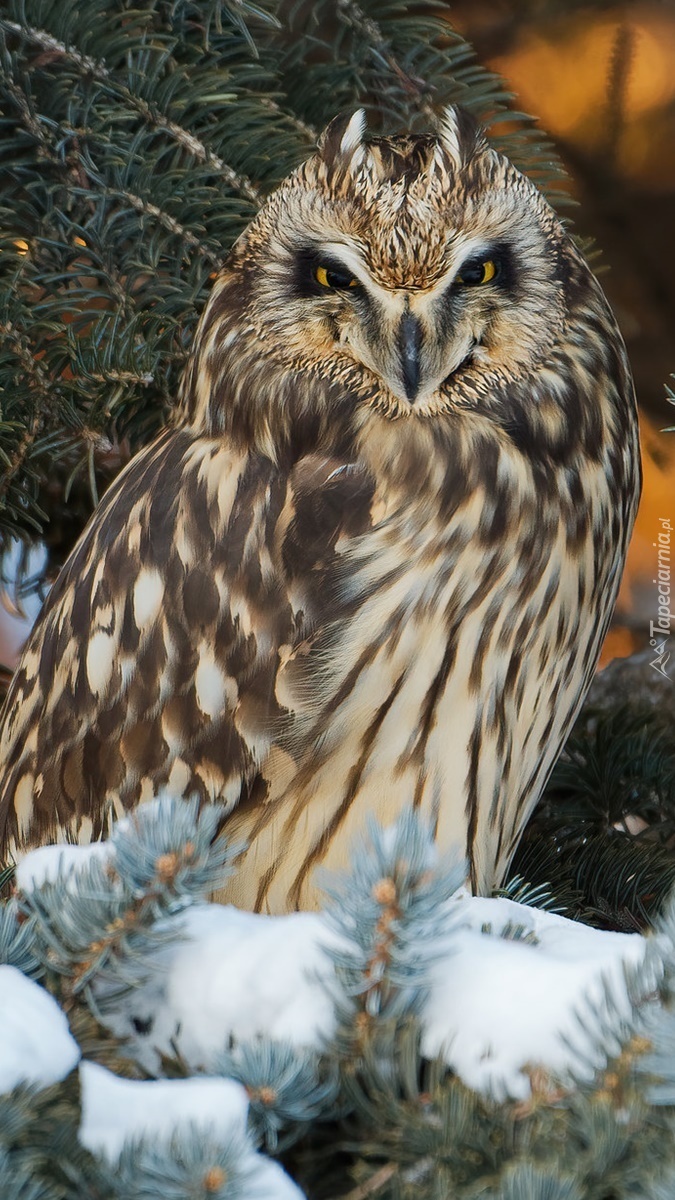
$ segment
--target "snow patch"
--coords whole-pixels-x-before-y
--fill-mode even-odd
[[[134,1081],[121,1078],[95,1063],[85,1061],[79,1066],[82,1092],[82,1114],[78,1140],[93,1153],[103,1155],[113,1161],[117,1159],[127,1141],[144,1137],[169,1141],[174,1131],[182,1125],[191,1123],[218,1136],[245,1136],[248,1108],[248,1101],[244,1087],[235,1081],[219,1078],[146,1081]]]
[[[600,931],[556,915],[503,899],[459,898],[466,924],[449,941],[448,952],[432,968],[430,994],[422,1016],[424,1031],[421,1050],[428,1057],[442,1057],[470,1088],[497,1098],[525,1098],[531,1093],[526,1067],[537,1064],[560,1076],[571,1070],[589,1076],[599,1064],[592,1059],[593,1041],[578,1018],[589,1012],[589,1003],[601,1004],[606,981],[619,1010],[630,1013],[623,964],[639,965],[643,961],[646,943],[642,936]],[[509,939],[507,926],[520,930],[517,940]]]
[[[334,1026],[333,1006],[327,984],[333,979],[333,967],[324,947],[338,942],[318,913],[299,913],[274,917],[243,912],[231,907],[205,904],[193,907],[179,920],[184,941],[176,947],[167,987],[167,1004],[181,1028],[181,1046],[192,1060],[203,1055],[204,1060],[223,1049],[226,1037],[247,1040],[263,1034],[278,1040],[287,1040],[299,1047],[317,1047]]]
[[[244,912],[229,906],[199,903],[166,923],[174,925],[180,938],[158,954],[157,969],[148,985],[135,990],[109,1023],[118,1036],[131,1038],[136,1056],[150,1071],[158,1067],[156,1048],[171,1054],[173,1045],[194,1070],[212,1069],[217,1058],[232,1040],[242,1042],[261,1036],[288,1042],[299,1048],[318,1048],[333,1031],[335,1020],[330,988],[334,980],[334,968],[325,948],[338,945],[337,937],[318,913],[301,913],[272,917]],[[138,1028],[148,1031],[139,1037]]]
[[[80,1051],[69,1030],[67,1019],[53,998],[40,986],[12,966],[0,965],[0,1093],[8,1092],[23,1082],[45,1087],[64,1079],[79,1061]]]
[[[21,891],[28,892],[47,883],[54,883],[60,877],[73,877],[73,887],[76,886],[76,876],[78,871],[88,866],[94,858],[104,861],[114,859],[115,851],[112,842],[95,842],[87,845],[62,844],[40,847],[29,852],[17,865],[15,877],[16,885]]]
[[[80,1067],[82,1113],[78,1139],[89,1151],[115,1164],[127,1142],[145,1138],[155,1145],[170,1142],[172,1135],[183,1128],[194,1127],[224,1143],[235,1141],[242,1142],[244,1159],[242,1166],[248,1169],[245,1196],[251,1200],[303,1200],[303,1194],[279,1166],[255,1152],[246,1132],[248,1101],[245,1089],[239,1083],[223,1078],[205,1078],[151,1081],[132,1081],[120,1078],[95,1063],[83,1062]]]

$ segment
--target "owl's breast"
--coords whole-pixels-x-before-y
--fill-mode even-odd
[[[508,864],[516,837],[539,794],[590,678],[614,598],[619,570],[613,559],[600,555],[592,504],[583,537],[567,518],[564,506],[546,505],[534,494],[501,540],[486,533],[485,498],[476,491],[445,526],[436,516],[416,524],[413,505],[396,517],[389,513],[346,546],[327,585],[324,621],[311,640],[285,662],[277,675],[277,698],[294,715],[285,756],[268,770],[269,788],[264,804],[249,819],[244,810],[235,819],[237,836],[249,837],[252,845],[227,897],[238,903],[274,911],[317,903],[318,868],[338,869],[348,865],[351,845],[363,834],[368,816],[390,825],[404,806],[413,804],[427,817],[442,848],[468,862],[473,887],[489,892]]]

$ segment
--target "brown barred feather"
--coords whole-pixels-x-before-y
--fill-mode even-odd
[[[448,109],[434,136],[364,140],[361,116],[331,124],[317,153],[272,194],[231,254],[202,318],[172,426],[133,460],[108,491],[47,599],[7,696],[0,742],[0,827],[3,853],[58,839],[87,840],[105,835],[112,819],[163,790],[226,805],[225,833],[248,845],[222,897],[250,908],[276,912],[317,903],[318,868],[344,866],[369,814],[388,824],[411,803],[430,821],[440,846],[466,856],[471,887],[485,893],[498,884],[590,683],[617,591],[641,486],[635,404],[623,343],[596,280],[536,188],[490,148],[466,114]]]

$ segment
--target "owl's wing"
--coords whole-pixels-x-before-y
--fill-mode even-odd
[[[110,488],[47,598],[8,694],[0,740],[0,839],[4,849],[62,839],[89,840],[105,833],[110,818],[168,785],[173,794],[196,794],[234,806],[253,788],[260,766],[292,719],[274,694],[278,668],[330,613],[328,586],[340,539],[360,533],[370,520],[371,487],[361,471],[337,460],[308,456],[285,472],[266,459],[246,457],[217,439],[196,439],[186,431],[169,431],[136,457]]]

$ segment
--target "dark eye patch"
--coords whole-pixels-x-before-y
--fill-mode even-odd
[[[294,285],[294,292],[298,297],[305,298],[328,294],[337,291],[353,294],[360,289],[350,285],[354,277],[348,267],[334,258],[313,248],[308,248],[299,251],[296,257]],[[328,286],[319,282],[316,274],[321,271],[325,272],[328,282]]]
[[[478,255],[472,256],[464,261],[458,271],[458,278],[449,289],[454,293],[463,288],[498,287],[502,290],[513,293],[517,283],[517,272],[511,247],[504,242],[488,247]],[[494,272],[488,280],[483,282],[487,262],[494,267]]]

